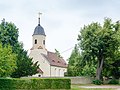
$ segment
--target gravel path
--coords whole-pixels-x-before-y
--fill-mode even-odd
[[[94,86],[80,86],[78,87],[85,88],[117,88],[115,89],[120,90],[120,85],[98,85]]]

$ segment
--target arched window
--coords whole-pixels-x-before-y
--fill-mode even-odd
[[[35,44],[37,44],[37,39],[35,39]]]
[[[54,73],[56,74],[53,76],[57,76],[57,74],[56,67],[54,71],[56,71]]]
[[[43,40],[43,44],[45,45],[45,40]]]
[[[61,75],[61,69],[59,69],[58,74],[60,77]]]

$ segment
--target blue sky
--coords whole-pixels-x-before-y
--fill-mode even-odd
[[[41,17],[41,24],[45,31],[46,35],[46,48],[50,51],[54,51],[55,48],[61,52],[62,52],[74,46],[77,42],[77,37],[79,33],[81,27],[83,27],[83,26],[91,23],[92,22],[98,22],[102,23],[105,17],[107,17],[111,18],[114,22],[118,20],[120,20],[120,0],[0,0],[0,19],[1,21],[4,17],[8,22],[13,22],[19,29],[19,41],[23,42],[24,46],[25,49],[29,51],[32,46],[32,35],[35,27],[37,26],[38,22],[38,12],[42,12],[43,13]],[[72,49],[66,52],[60,54],[66,59],[69,57],[72,50]]]

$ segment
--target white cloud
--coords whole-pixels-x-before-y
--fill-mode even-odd
[[[37,14],[38,12],[42,12],[43,14],[41,17],[41,24],[45,30],[47,36],[46,38],[46,42],[47,40],[46,46],[48,50],[54,51],[55,48],[62,52],[74,46],[77,42],[77,35],[79,34],[80,28],[81,26],[82,28],[84,24],[88,24],[94,21],[94,22],[99,21],[97,22],[102,22],[104,18],[105,17],[109,17],[114,19],[112,20],[119,20],[120,18],[120,11],[119,13],[120,5],[119,7],[120,2],[119,0],[113,1],[115,0],[100,0],[102,1],[96,0],[92,0],[94,1],[88,0],[42,0],[10,0],[12,1],[4,0],[0,0],[0,19],[5,18],[8,22],[12,21],[19,29],[19,36],[20,34],[19,40],[23,42],[24,44],[24,48],[28,50],[29,49],[32,47],[32,36],[34,29],[37,25],[38,24],[37,17],[38,16]],[[66,59],[68,58],[71,52],[71,50],[64,53],[62,53],[63,57]]]

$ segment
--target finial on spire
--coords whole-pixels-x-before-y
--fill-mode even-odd
[[[38,24],[40,27],[40,15],[41,15],[43,14],[39,12],[38,15],[39,15],[38,20]]]

